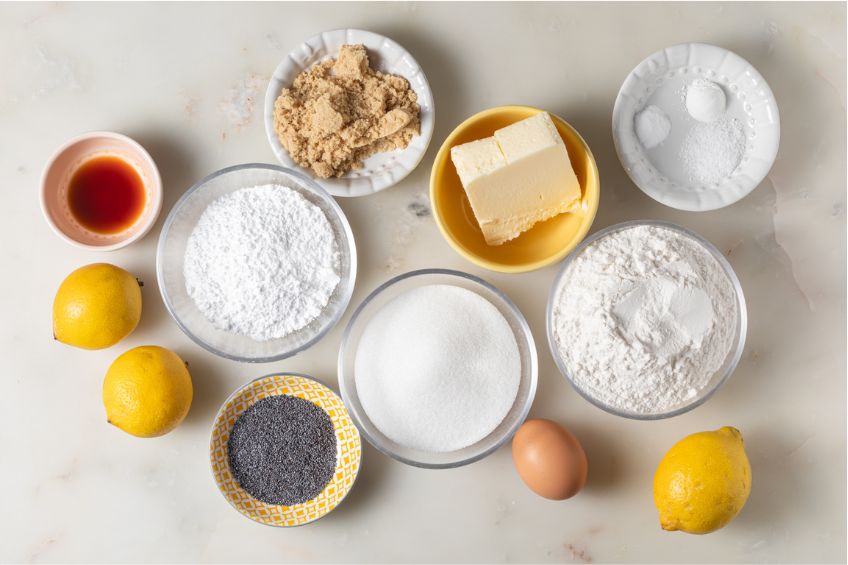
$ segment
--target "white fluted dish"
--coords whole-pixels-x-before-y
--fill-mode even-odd
[[[718,209],[737,202],[756,188],[769,172],[776,158],[780,139],[780,121],[776,100],[764,78],[751,64],[735,53],[714,45],[698,43],[687,43],[669,47],[656,52],[645,59],[627,76],[617,96],[613,112],[612,128],[616,151],[624,169],[636,185],[651,198],[673,208],[690,211],[704,211]],[[710,185],[691,180],[679,155],[679,150],[687,134],[697,122],[689,116],[684,103],[686,85],[696,78],[704,78],[721,85],[727,98],[727,115],[741,121],[745,130],[746,142],[741,162],[729,176]],[[634,127],[634,116],[648,105],[656,105],[669,115],[672,123],[671,131],[665,141],[650,149],[645,149],[638,140]]]
[[[321,33],[308,39],[289,53],[277,66],[267,88],[264,109],[264,119],[267,137],[273,152],[281,164],[308,176],[334,196],[352,197],[372,194],[393,186],[412,172],[423,158],[433,134],[435,113],[432,92],[423,70],[410,53],[396,42],[382,35],[360,29],[339,29]],[[371,67],[382,72],[402,76],[408,80],[417,97],[420,108],[420,134],[414,137],[407,148],[402,150],[379,153],[365,160],[363,169],[351,171],[339,178],[323,179],[317,178],[311,170],[301,167],[294,162],[279,140],[274,127],[274,104],[283,89],[291,86],[298,75],[313,65],[330,57],[337,57],[341,46],[347,44],[363,44],[368,51]]]

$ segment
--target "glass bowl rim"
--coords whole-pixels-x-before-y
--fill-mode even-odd
[[[477,276],[461,271],[442,268],[425,268],[406,272],[391,278],[375,288],[355,309],[343,333],[338,356],[338,382],[342,399],[354,423],[368,443],[384,454],[397,461],[414,467],[432,469],[445,469],[461,467],[485,458],[508,442],[526,419],[534,401],[538,383],[538,354],[532,332],[523,314],[508,296],[492,284]],[[424,275],[443,275],[452,276],[478,284],[490,291],[503,301],[521,329],[521,336],[515,336],[524,340],[529,352],[529,385],[528,396],[521,409],[515,423],[491,446],[483,451],[465,459],[440,463],[432,463],[411,459],[398,454],[368,433],[361,424],[357,411],[352,408],[350,400],[350,393],[345,383],[344,361],[353,327],[366,307],[388,288],[405,280]]]
[[[720,251],[708,240],[696,232],[677,224],[662,220],[642,219],[625,221],[605,227],[584,239],[564,260],[552,283],[549,293],[545,320],[547,341],[552,356],[558,369],[576,392],[591,404],[613,415],[635,420],[660,420],[674,417],[690,411],[704,403],[714,395],[735,371],[743,353],[747,332],[747,309],[743,290],[740,282],[731,265]],[[738,335],[728,355],[731,360],[720,379],[700,397],[689,403],[665,412],[642,414],[634,412],[628,412],[606,404],[595,398],[576,384],[566,366],[557,348],[553,328],[553,312],[555,298],[566,273],[573,262],[586,248],[609,234],[631,228],[642,226],[652,226],[664,228],[687,236],[703,246],[717,261],[731,282],[738,307]]]

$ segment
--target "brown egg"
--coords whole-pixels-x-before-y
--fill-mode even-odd
[[[512,453],[514,462],[519,475],[528,487],[540,496],[554,500],[564,500],[573,496],[586,484],[588,465],[585,453],[580,443],[571,433],[556,423],[546,419],[532,419],[527,421],[519,428],[512,441]]]

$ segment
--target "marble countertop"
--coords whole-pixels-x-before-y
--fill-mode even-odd
[[[50,4],[0,4],[0,185],[2,189],[0,308],[0,357],[5,368],[0,385],[0,473],[6,492],[0,515],[0,561],[243,561],[844,562],[846,558],[846,9],[842,3],[610,4]],[[246,380],[279,370],[310,373],[336,388],[336,353],[347,316],[318,345],[291,359],[259,366],[218,359],[192,343],[168,317],[157,290],[154,269],[156,240],[166,213],[184,190],[204,175],[229,164],[275,160],[262,129],[261,103],[269,75],[288,50],[319,30],[357,26],[390,36],[411,51],[425,69],[434,91],[438,123],[423,164],[401,184],[377,195],[340,201],[355,234],[361,264],[352,306],[390,276],[412,269],[437,266],[464,270],[483,277],[505,291],[527,316],[540,348],[540,383],[531,415],[559,420],[581,439],[589,456],[590,476],[586,490],[566,503],[541,500],[520,483],[507,448],[463,469],[431,471],[404,466],[366,446],[360,478],[344,505],[316,524],[290,530],[269,529],[241,517],[217,492],[208,466],[210,423],[223,400]],[[462,259],[443,241],[428,208],[428,172],[439,143],[459,121],[484,107],[520,102],[548,109],[568,119],[585,136],[598,161],[602,185],[600,209],[593,230],[627,219],[660,218],[693,228],[725,251],[747,294],[750,326],[743,360],[731,380],[704,406],[671,420],[639,423],[608,415],[581,399],[558,373],[544,341],[544,303],[557,266],[518,276],[487,272]],[[782,120],[782,144],[772,173],[750,196],[726,209],[703,213],[676,212],[647,198],[628,180],[614,153],[610,122],[614,98],[624,77],[643,57],[664,46],[687,41],[713,42],[737,52],[758,67],[776,93]],[[121,131],[140,141],[159,163],[165,187],[164,212],[150,235],[126,249],[107,254],[76,250],[55,237],[40,215],[37,192],[42,165],[57,146],[76,133],[98,129]],[[665,451],[684,434],[734,424],[744,435],[753,470],[753,493],[738,519],[720,532],[700,537],[660,531],[651,493],[653,470]],[[106,424],[99,389],[111,360],[130,347],[151,343],[173,348],[190,363],[197,395],[187,420],[175,432],[154,440],[135,439]],[[67,347],[51,340],[50,307],[56,287],[71,269],[96,261],[113,261],[144,279],[144,314],[138,330],[114,348],[90,352]]]

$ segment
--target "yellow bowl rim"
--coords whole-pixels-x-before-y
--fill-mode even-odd
[[[454,250],[472,263],[492,271],[510,274],[528,272],[542,268],[560,261],[566,256],[586,237],[596,217],[600,195],[600,177],[596,161],[590,148],[579,132],[569,123],[561,117],[551,112],[548,112],[555,121],[559,121],[575,134],[589,158],[597,185],[593,195],[588,198],[590,220],[562,250],[544,259],[519,265],[506,265],[485,259],[467,251],[448,232],[442,220],[440,209],[436,204],[435,192],[437,167],[447,158],[447,154],[460,131],[472,123],[493,114],[509,111],[531,110],[537,112],[546,111],[536,107],[524,105],[507,105],[486,109],[471,116],[456,126],[443,142],[434,159],[430,176],[430,198],[436,223],[443,237]]]

